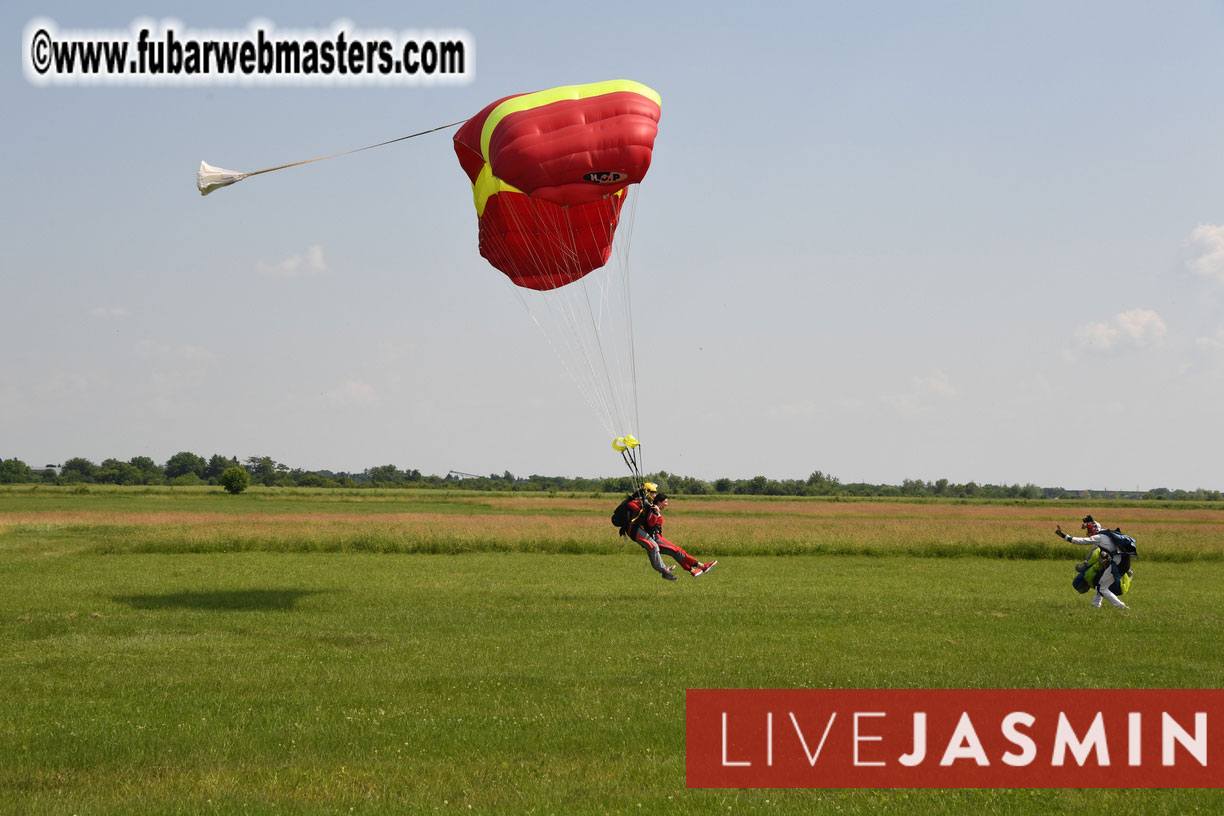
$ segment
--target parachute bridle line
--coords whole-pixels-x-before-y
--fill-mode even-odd
[[[410,134],[374,144],[320,157],[290,163],[252,172],[246,173],[248,177],[291,167],[330,159],[372,149],[454,127],[464,124],[468,120],[464,119],[459,121]]]
[[[462,125],[467,119],[458,121],[366,146],[314,158],[297,161],[250,172],[238,172],[226,171],[202,165],[200,172],[197,176],[197,187],[203,196],[216,189],[253,176],[357,153]],[[211,172],[212,176],[207,175]]]

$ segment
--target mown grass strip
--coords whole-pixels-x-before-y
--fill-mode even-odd
[[[434,813],[774,813],[1041,814],[1056,812],[1210,813],[1224,807],[1221,791],[959,791],[709,791],[684,788],[684,688],[1220,687],[1224,624],[1213,594],[1224,567],[1204,564],[1189,581],[1177,565],[1151,564],[1130,596],[1134,614],[1094,611],[1070,589],[1064,570],[1045,562],[835,556],[729,557],[708,577],[669,584],[656,578],[640,554],[559,558],[535,554],[472,554],[461,558],[348,553],[98,554],[66,549],[6,558],[0,580],[0,812],[26,813]],[[1102,660],[1102,643],[1126,643]]]

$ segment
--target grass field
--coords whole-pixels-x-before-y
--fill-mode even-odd
[[[668,536],[719,568],[699,580],[659,581],[639,548],[620,543],[606,519],[615,497],[254,490],[236,498],[205,489],[0,489],[0,814],[257,813],[777,813],[1224,813],[1219,791],[981,790],[687,790],[684,778],[684,689],[689,688],[1221,687],[1224,627],[1216,596],[1224,576],[1224,512],[1206,507],[959,504],[677,498],[668,517]],[[1074,533],[1085,511],[1138,537],[1141,549],[1130,612],[1091,609],[1070,587],[1071,565],[1084,551],[1052,536],[1056,521]]]

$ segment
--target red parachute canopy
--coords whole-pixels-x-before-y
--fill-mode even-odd
[[[483,109],[456,133],[454,143],[459,162],[472,183],[478,217],[480,254],[518,285],[537,290],[553,289],[577,280],[608,261],[626,187],[642,180],[650,165],[660,112],[660,96],[648,87],[625,79],[564,87],[502,98]]]

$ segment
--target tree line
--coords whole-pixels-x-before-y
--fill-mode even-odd
[[[124,461],[108,458],[99,464],[77,456],[57,467],[33,468],[18,459],[0,459],[0,484],[85,484],[183,486],[220,485],[233,492],[236,482],[274,487],[355,488],[464,488],[469,490],[590,493],[630,493],[635,487],[629,476],[594,478],[533,475],[523,477],[507,472],[485,476],[452,472],[444,476],[422,474],[418,469],[403,469],[391,464],[368,468],[358,473],[292,468],[267,456],[238,457],[215,454],[208,458],[189,452],[178,452],[162,464],[143,456]],[[709,481],[660,471],[646,476],[667,492],[686,495],[837,496],[850,497],[997,499],[1060,499],[1115,498],[1173,501],[1223,501],[1220,490],[1171,490],[1163,487],[1145,491],[1071,490],[1025,484],[1002,485],[907,479],[899,485],[844,482],[818,470],[805,479],[776,480],[761,476],[745,479],[720,478]]]

